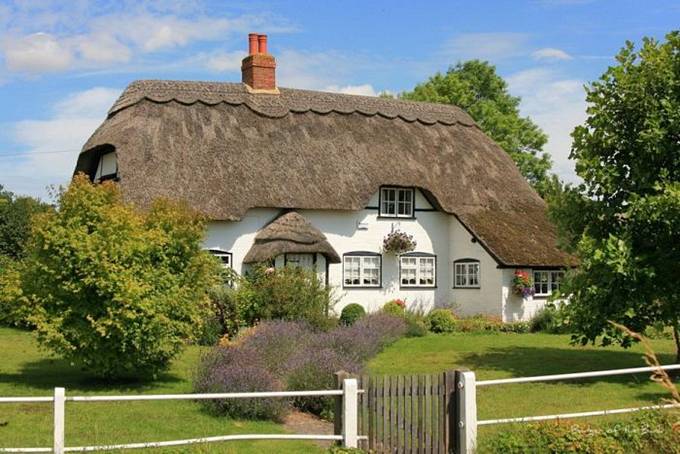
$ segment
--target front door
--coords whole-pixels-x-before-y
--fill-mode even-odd
[[[286,266],[294,266],[301,267],[306,269],[315,270],[315,254],[286,254],[285,258],[285,262]]]

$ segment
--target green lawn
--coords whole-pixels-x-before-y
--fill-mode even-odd
[[[241,433],[280,433],[284,431],[281,425],[269,422],[236,421],[209,416],[203,412],[198,404],[190,401],[151,401],[147,402],[103,403],[66,403],[66,446],[171,440]],[[51,358],[39,350],[31,333],[0,327],[0,396],[51,395],[55,386],[65,386],[67,395],[116,394],[148,393],[152,394],[187,393],[192,391],[190,378],[200,353],[199,347],[190,347],[173,364],[168,372],[152,383],[113,385],[99,382],[63,361]],[[49,403],[0,404],[0,447],[30,447],[51,446],[52,420],[52,409]],[[317,453],[323,451],[309,442],[285,441],[263,441],[259,442],[230,442],[171,450],[155,450],[151,452],[199,452],[250,453],[273,452]]]
[[[553,374],[645,366],[639,345],[627,350],[617,347],[574,347],[569,345],[569,335],[531,334],[455,334],[451,335],[430,335],[425,337],[403,339],[392,345],[369,364],[372,374],[400,374],[440,372],[457,368],[468,368],[475,371],[479,380],[499,378]],[[478,414],[480,419],[490,419],[629,407],[657,403],[661,398],[668,397],[660,386],[648,380],[648,374],[642,374],[562,382],[532,383],[478,388]],[[672,340],[653,340],[653,345],[663,364],[671,364],[674,360]],[[493,432],[509,426],[494,426]]]

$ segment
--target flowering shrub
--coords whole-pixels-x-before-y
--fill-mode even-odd
[[[403,316],[405,312],[405,308],[406,304],[404,300],[396,299],[388,302],[382,307],[382,312],[393,315],[399,316]]]
[[[513,292],[517,295],[521,296],[525,298],[533,295],[534,293],[533,280],[530,276],[528,272],[523,270],[516,270],[514,274],[513,281]]]
[[[296,390],[330,389],[335,387],[334,373],[341,370],[357,374],[362,372],[367,361],[389,344],[404,336],[407,330],[407,322],[403,316],[399,317],[383,313],[366,315],[350,326],[342,325],[330,331],[320,331],[305,322],[285,321],[267,321],[250,330],[246,336],[239,336],[226,347],[215,347],[201,362],[194,386],[198,392],[223,392],[255,390],[248,387]],[[255,418],[266,417],[278,418],[286,409],[286,402],[265,400],[266,405],[251,399],[238,402],[204,402],[209,411],[233,417]],[[333,411],[332,399],[322,398],[299,398],[292,401],[295,407],[326,417]],[[254,383],[248,384],[248,374],[252,374]]]
[[[342,370],[354,373],[362,373],[362,367],[358,362],[329,347],[324,347],[298,351],[292,356],[288,364],[289,371],[287,379],[287,390],[308,390],[331,389],[335,387],[335,372]],[[325,418],[332,417],[334,406],[334,398],[330,395],[320,397],[293,397],[293,405],[300,410],[309,412]]]
[[[383,241],[383,251],[386,253],[399,254],[415,250],[417,244],[412,235],[409,235],[399,230],[394,230],[385,237]]]
[[[203,358],[194,381],[195,391],[201,393],[240,392],[273,391],[279,391],[283,390],[282,382],[274,377],[272,373],[259,361],[255,352],[244,348],[230,348],[216,347],[207,355]],[[230,399],[218,400],[212,399],[200,401],[208,411],[217,415],[236,418],[281,420],[288,410],[290,404],[289,400],[278,398],[254,398],[252,399]]]

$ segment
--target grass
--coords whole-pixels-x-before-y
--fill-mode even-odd
[[[66,446],[158,441],[242,433],[284,433],[282,425],[266,421],[237,421],[211,416],[203,412],[199,404],[191,401],[151,401],[147,402],[66,403]],[[168,372],[151,383],[125,383],[113,384],[101,382],[61,360],[51,358],[39,350],[30,332],[0,327],[0,396],[51,396],[54,387],[65,386],[67,395],[118,394],[148,393],[153,394],[188,393],[192,391],[190,377],[202,351],[199,347],[189,347],[172,365]],[[0,447],[46,447],[52,444],[52,409],[49,403],[0,404]],[[157,453],[195,453],[199,452],[250,453],[272,452],[317,453],[323,450],[308,442],[288,441],[257,441],[253,442],[230,442],[172,449],[157,449],[147,451]]]
[[[369,363],[370,372],[374,374],[404,374],[441,372],[458,368],[468,368],[476,373],[478,380],[636,367],[645,366],[640,345],[627,350],[614,346],[605,348],[593,346],[580,347],[570,346],[568,335],[533,334],[454,334],[402,339],[388,348]],[[649,374],[641,374],[557,382],[535,383],[495,386],[478,389],[478,419],[489,419],[631,407],[657,403],[668,396],[664,389],[649,380]],[[672,340],[653,340],[652,344],[663,364],[674,363],[674,349]],[[481,436],[509,427],[501,425],[480,428]],[[591,423],[602,419],[590,418]]]

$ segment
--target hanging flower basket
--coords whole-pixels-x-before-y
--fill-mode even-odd
[[[520,270],[516,270],[514,274],[513,283],[513,293],[524,298],[534,295],[534,289],[533,280],[527,271]]]
[[[414,240],[412,235],[409,235],[404,232],[398,230],[394,230],[385,237],[383,241],[383,250],[385,253],[389,253],[397,255],[415,250],[416,245],[416,241]]]

